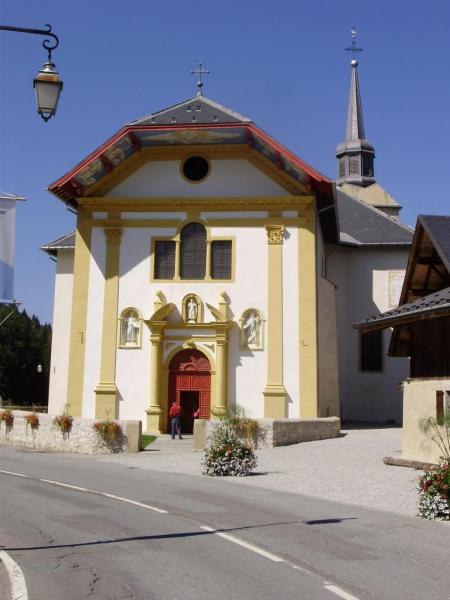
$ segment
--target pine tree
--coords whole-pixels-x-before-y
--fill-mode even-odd
[[[0,328],[0,396],[4,402],[15,405],[38,406],[47,405],[50,363],[51,336],[52,330],[49,324],[42,325],[36,316],[29,317],[24,309],[21,313],[16,307],[12,308],[8,305],[0,305],[0,323],[12,309],[13,313]],[[38,365],[42,365],[42,372],[38,373]]]

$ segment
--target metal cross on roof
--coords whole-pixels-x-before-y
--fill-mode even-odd
[[[199,68],[191,71],[191,74],[196,74],[200,77],[197,83],[197,89],[198,87],[197,95],[199,96],[203,95],[203,94],[202,90],[203,86],[202,76],[206,74],[210,74],[210,71],[204,68],[203,67],[202,63],[199,63]]]
[[[364,49],[356,47],[358,46],[356,41],[357,35],[357,31],[355,27],[356,26],[353,26],[351,32],[352,38],[352,42],[351,47],[349,47],[345,48],[346,51],[350,51],[353,55],[353,59],[355,59],[357,53],[362,51]]]

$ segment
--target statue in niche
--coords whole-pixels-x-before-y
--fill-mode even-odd
[[[124,319],[124,327],[123,331],[125,343],[130,344],[138,344],[138,334],[140,325],[137,316],[135,312],[130,312]]]
[[[244,333],[247,345],[250,346],[255,346],[259,345],[260,318],[255,311],[252,311],[247,317],[245,321],[242,326]]]
[[[186,305],[186,310],[187,322],[190,323],[195,323],[197,322],[198,312],[198,308],[196,300],[191,296],[188,301]]]

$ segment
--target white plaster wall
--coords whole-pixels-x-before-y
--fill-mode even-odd
[[[193,196],[197,197],[260,196],[271,196],[288,195],[287,191],[243,158],[233,160],[212,160],[210,174],[205,180],[199,183],[193,183],[186,181],[180,173],[180,161],[158,161],[148,162],[126,180],[117,186],[106,195],[110,197],[174,197],[186,197]]]
[[[287,417],[292,418],[300,418],[300,403],[299,360],[298,354],[299,346],[299,297],[298,238],[298,229],[286,227],[285,232],[285,237],[282,249],[283,271],[283,375],[284,383],[287,393]]]
[[[402,423],[402,393],[397,388],[397,384],[409,376],[409,358],[391,358],[387,356],[391,334],[390,330],[384,330],[384,368],[382,372],[361,372],[359,366],[359,335],[352,325],[388,308],[388,270],[406,269],[408,249],[398,248],[354,248],[341,246],[332,253],[328,260],[328,278],[337,285],[338,351],[340,387],[341,417],[345,420],[380,422],[394,421],[398,423]]]
[[[423,420],[432,417],[436,418],[436,391],[450,391],[450,379],[444,378],[416,378],[405,380],[404,387],[403,433],[402,440],[402,458],[427,462],[438,462],[442,453],[432,440],[421,429],[420,425]],[[445,431],[442,426],[441,433],[445,440]]]
[[[157,291],[161,290],[167,302],[174,302],[178,308],[170,317],[170,321],[181,320],[181,305],[183,297],[190,292],[198,294],[203,302],[218,307],[221,292],[225,291],[230,298],[229,317],[237,323],[243,312],[250,307],[256,307],[267,317],[267,235],[264,227],[243,228],[215,227],[210,231],[213,237],[235,237],[236,265],[235,282],[204,283],[200,282],[191,283],[159,281],[150,282],[150,261],[149,254],[152,236],[161,237],[173,235],[175,231],[165,228],[124,228],[120,253],[119,315],[124,308],[133,306],[140,311],[144,319],[148,319],[152,313]],[[250,416],[263,417],[263,393],[266,377],[266,351],[239,350],[239,332],[236,324],[230,332],[229,359],[228,398],[231,405],[237,403],[245,408]],[[120,418],[146,419],[145,410],[149,404],[151,366],[149,336],[148,329],[143,324],[142,349],[117,351],[117,362],[116,381],[121,397],[120,405]],[[216,321],[205,305],[205,321]]]
[[[55,280],[55,288],[53,318],[49,392],[48,415],[62,414],[67,401],[67,392],[71,322],[72,304],[74,250],[58,250]]]
[[[106,238],[102,228],[94,228],[92,232],[91,245],[91,255],[89,267],[88,305],[85,338],[85,349],[82,417],[95,418],[95,395],[94,390],[100,379],[100,372],[102,337],[102,329],[104,294],[106,247]]]
[[[149,257],[151,238],[151,231],[147,229],[124,228],[122,237],[119,269],[120,277],[118,307],[118,316],[126,307],[134,307],[139,311],[144,319],[148,319],[153,312],[154,293],[150,292],[150,262]],[[119,414],[121,419],[138,419],[146,423],[146,415],[145,410],[149,407],[150,395],[150,333],[147,326],[142,322],[141,327],[141,348],[129,349],[117,348],[116,381],[119,393]],[[162,235],[168,235],[167,230],[157,230]]]

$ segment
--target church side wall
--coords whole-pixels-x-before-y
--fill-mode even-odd
[[[102,341],[102,326],[105,279],[106,244],[106,238],[102,228],[94,228],[92,232],[91,251],[89,270],[89,276],[85,348],[84,382],[83,389],[83,406],[82,417],[95,418],[95,397],[94,390],[100,380],[100,368]]]
[[[387,357],[391,334],[390,330],[384,331],[383,368],[382,372],[361,372],[360,367],[360,354],[359,335],[352,325],[370,316],[387,310],[392,307],[389,302],[390,290],[392,299],[394,280],[390,273],[397,273],[406,269],[408,249],[400,248],[389,248],[345,247],[341,246],[328,258],[328,278],[337,284],[338,347],[341,411],[342,420],[402,423],[402,396],[396,385],[407,378],[409,373],[409,359]]]
[[[59,250],[56,265],[55,288],[52,333],[52,340],[49,393],[48,412],[51,415],[61,414],[64,410],[67,398],[68,369],[69,364],[70,327],[71,321],[74,256],[74,250]]]

